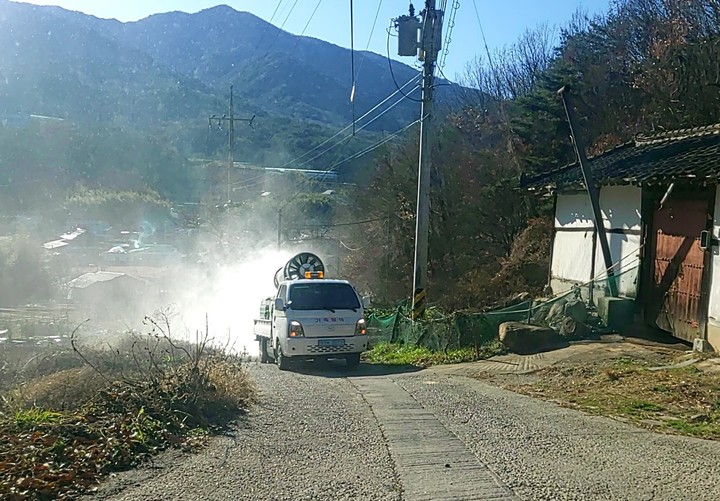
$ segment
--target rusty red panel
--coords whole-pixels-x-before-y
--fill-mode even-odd
[[[655,289],[654,300],[661,303],[655,322],[660,327],[671,332],[677,337],[691,341],[700,334],[703,274],[704,270],[704,252],[700,247],[699,237],[707,222],[708,206],[706,197],[700,195],[695,199],[674,199],[662,209],[655,212],[654,226],[656,233],[654,264],[654,283]]]

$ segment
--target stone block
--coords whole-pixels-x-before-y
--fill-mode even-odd
[[[555,331],[550,328],[531,325],[518,322],[505,322],[499,326],[499,338],[502,344],[512,352],[520,354],[529,354],[539,352],[557,345],[562,341]]]
[[[625,331],[632,326],[634,320],[635,302],[633,299],[604,296],[598,299],[597,304],[598,315],[606,326],[615,331],[621,332]]]
[[[713,349],[706,339],[697,338],[693,340],[693,351],[701,353],[706,352],[712,352]]]

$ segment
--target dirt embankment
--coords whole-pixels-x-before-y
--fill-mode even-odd
[[[720,441],[720,359],[681,350],[650,345],[641,346],[623,342],[622,349],[617,345],[610,344],[565,357],[555,355],[559,361],[527,374],[508,374],[476,373],[474,376],[523,394],[555,402],[560,405],[610,417],[656,431],[693,436]],[[566,351],[572,354],[573,346]]]

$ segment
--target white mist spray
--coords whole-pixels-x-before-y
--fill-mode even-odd
[[[193,337],[196,330],[204,331],[206,314],[209,322],[210,333],[213,339],[213,344],[223,345],[227,344],[235,350],[240,351],[246,350],[251,355],[258,355],[258,347],[253,335],[253,319],[258,318],[261,299],[275,295],[276,291],[273,282],[274,273],[292,256],[288,251],[266,250],[249,253],[249,257],[234,264],[217,266],[206,277],[195,277],[187,281],[183,280],[188,288],[176,304],[186,329]]]

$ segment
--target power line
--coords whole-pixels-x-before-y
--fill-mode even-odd
[[[476,0],[472,0],[476,17],[479,27],[484,46],[486,54],[488,58],[488,64],[490,65],[491,69],[497,76],[489,49],[487,43],[481,19],[477,5]],[[500,90],[498,87],[498,93]]]
[[[291,228],[298,229],[304,228],[327,227],[336,227],[351,226],[387,220],[389,217],[384,217],[380,218],[377,218],[358,221],[348,222],[342,223],[322,224],[302,225],[294,226]]]
[[[325,140],[301,155],[283,164],[281,167],[285,167],[293,164],[308,155],[312,153],[353,127],[348,125],[329,138]],[[362,120],[402,91],[396,90],[360,117],[358,121]],[[415,75],[402,86],[403,89],[419,78],[419,75]],[[299,165],[304,165],[318,157],[314,157],[313,159],[304,162]],[[331,146],[335,147],[336,145]]]
[[[318,1],[310,17],[299,36],[296,40],[296,46],[299,41],[299,37],[305,36],[304,35],[311,22],[315,16],[322,2],[322,0],[318,0]]]
[[[380,147],[404,132],[414,125],[420,122],[419,119],[408,124],[395,132],[361,151],[350,156],[344,159],[334,163],[328,168],[313,175],[307,178],[304,183],[298,186],[298,190],[303,186],[311,181],[329,173],[336,167],[342,164],[365,155]],[[284,206],[288,204],[301,193],[297,192]],[[350,140],[353,136],[349,135],[346,139]]]
[[[452,41],[452,33],[455,26],[455,21],[458,10],[460,5],[459,0],[453,0],[451,7],[451,11],[448,17],[448,26],[442,55],[438,64],[438,68],[441,73],[445,65],[446,59],[449,53],[449,48]],[[446,7],[442,7],[443,10]]]
[[[494,65],[492,57],[488,47],[479,12],[477,7],[476,0],[472,0],[476,17],[480,30],[486,54],[488,59],[488,63],[491,71],[495,77],[495,84],[497,88],[497,96],[498,104],[501,117],[505,123],[508,134],[508,145],[510,150],[513,154],[511,155],[514,161],[517,170],[520,172],[521,168],[515,149],[514,143],[512,139],[514,132],[510,119],[502,102],[504,99],[499,73]]]
[[[286,201],[283,205],[278,208],[277,234],[277,241],[278,249],[281,245],[282,225],[282,211],[301,194],[300,187],[306,185],[311,181],[321,175],[325,175],[334,169],[334,168],[343,163],[359,157],[372,151],[378,148],[420,121],[419,119],[402,128],[390,136],[367,148],[361,152],[345,159],[332,165],[327,169],[318,174],[306,179],[304,183],[298,186],[296,193]],[[348,139],[348,140],[353,138],[352,134]]]
[[[421,121],[418,119],[408,124],[389,136],[386,137],[363,150],[341,161],[337,162],[330,167],[327,172],[340,165],[351,160],[353,160],[373,151],[393,139]]]
[[[292,6],[288,13],[279,29],[281,31],[283,30],[285,25],[289,19],[293,12],[299,0],[295,0],[295,1]],[[277,33],[276,35],[276,40],[277,38]]]
[[[373,23],[371,29],[363,54],[356,76],[356,80],[358,79],[365,62],[371,41],[374,33],[381,9],[384,0],[380,0],[375,15]]]
[[[300,0],[295,0],[293,4],[283,22],[279,28],[277,28],[275,35],[271,42],[269,42],[266,50],[261,58],[261,59],[265,59],[265,57],[269,54],[271,49],[276,42],[280,35],[283,31],[284,27],[292,14],[299,1]]]
[[[358,131],[363,130],[377,120],[390,111],[396,106],[402,102],[406,98],[400,97],[399,99],[388,107],[379,114],[363,125],[356,130]],[[310,162],[318,158],[332,149],[336,147],[340,144],[345,140],[353,137],[353,134],[350,134],[344,138],[336,143],[327,148],[313,157],[299,164],[298,167],[305,165]]]
[[[250,66],[250,61],[254,56],[257,52],[270,27],[282,4],[283,4],[284,0],[279,0],[269,21],[265,25],[265,27],[255,46],[251,52],[246,58],[246,65],[242,66],[235,80],[239,80],[244,73],[247,67]]]
[[[280,7],[284,1],[285,0],[279,0],[278,4],[277,4],[273,13],[270,19],[266,25],[264,30],[260,37],[256,46],[255,47],[253,52],[257,51],[264,37],[272,23]]]
[[[354,136],[349,134],[333,144],[313,157],[297,165],[298,168],[320,157],[332,149],[343,144],[344,141],[346,146]],[[385,114],[390,111],[396,106],[402,102],[404,98],[401,97],[400,99],[392,104],[378,115],[363,125],[357,130],[362,130],[380,118]],[[299,157],[296,160],[310,152],[317,149],[320,146],[328,142],[350,128],[350,126],[348,126],[332,137],[322,143]],[[366,113],[361,119],[368,115],[395,95],[397,91],[377,105],[371,110]],[[382,144],[395,137],[409,126],[406,127],[397,132],[392,135],[387,137],[380,141]],[[355,153],[351,158],[347,158],[331,165],[338,165],[357,157]],[[262,182],[259,182],[240,187],[243,188],[247,188],[262,184]],[[317,177],[327,174],[333,167],[317,174]],[[414,77],[403,86],[407,86],[417,77]],[[289,162],[279,167],[281,169],[293,162]],[[361,155],[366,153],[373,150],[369,150]],[[374,149],[374,145],[370,147]],[[411,125],[417,122],[413,122]]]

